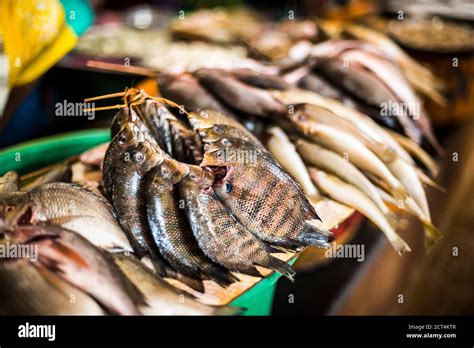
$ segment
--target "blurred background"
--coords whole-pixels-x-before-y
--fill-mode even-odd
[[[292,0],[239,1],[233,0],[171,1],[95,0],[87,1],[22,1],[21,11],[46,11],[45,16],[19,23],[8,16],[9,0],[0,4],[0,20],[2,39],[0,62],[0,149],[31,139],[61,132],[109,126],[115,110],[98,112],[93,120],[82,117],[64,118],[55,116],[56,105],[64,101],[79,103],[89,97],[122,91],[127,87],[145,84],[153,74],[164,69],[179,71],[182,67],[174,62],[186,60],[187,68],[209,59],[206,54],[211,51],[217,62],[254,57],[276,59],[286,49],[277,36],[265,36],[244,42],[229,40],[225,30],[199,17],[190,25],[183,25],[182,21],[205,9],[224,12],[223,17],[240,18],[244,24],[248,17],[268,22],[302,18],[350,21],[374,29],[392,39],[420,64],[429,68],[443,83],[442,95],[446,101],[439,102],[426,98],[424,102],[438,137],[446,150],[438,180],[448,193],[429,191],[429,200],[433,206],[433,221],[446,235],[429,253],[424,253],[421,226],[411,219],[403,218],[400,234],[412,247],[412,253],[399,257],[371,224],[360,218],[352,220],[344,229],[344,241],[366,246],[366,259],[363,263],[353,259],[325,259],[315,250],[309,250],[298,260],[296,267],[300,273],[294,285],[280,278],[275,295],[273,314],[445,314],[473,313],[474,305],[474,237],[474,201],[474,157],[474,4],[470,0],[432,1]],[[453,258],[453,249],[462,250]],[[22,29],[8,30],[16,24]],[[45,35],[44,26],[52,27]],[[43,2],[49,10],[40,7]],[[11,57],[21,57],[19,62]]]

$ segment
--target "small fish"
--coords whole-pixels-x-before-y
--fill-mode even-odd
[[[202,281],[180,274],[167,263],[159,252],[151,233],[148,221],[146,205],[146,176],[151,170],[162,162],[164,158],[160,150],[147,141],[139,144],[137,148],[130,148],[125,152],[123,158],[116,163],[117,168],[117,172],[114,178],[114,190],[112,196],[113,206],[121,225],[129,238],[133,247],[135,254],[140,258],[146,256],[150,257],[153,267],[160,276],[167,277],[179,280],[198,291],[204,291]]]
[[[13,171],[9,171],[3,175],[0,179],[0,194],[10,193],[11,192],[18,191],[20,186],[20,178],[17,172]]]
[[[188,73],[183,73],[181,74],[160,74],[157,79],[160,91],[163,97],[170,99],[183,106],[187,110],[193,112],[205,109],[216,110],[231,115],[231,112],[224,105],[202,86],[194,76]]]
[[[311,143],[302,139],[298,139],[295,144],[298,151],[306,162],[324,170],[332,173],[347,182],[358,188],[367,195],[386,216],[389,217],[390,213],[380,196],[376,188],[359,169],[350,162],[346,160],[341,156],[314,143]]]
[[[374,174],[383,179],[389,186],[393,195],[397,198],[404,198],[406,195],[406,190],[400,182],[390,171],[387,167],[378,157],[356,138],[350,134],[329,126],[317,123],[300,114],[293,114],[289,113],[288,116],[299,131],[313,140],[323,145],[327,148],[338,153],[346,158],[359,168]]]
[[[116,264],[146,297],[147,306],[143,306],[139,309],[146,315],[234,315],[241,312],[241,308],[229,307],[221,307],[209,306],[201,303],[191,296],[183,292],[179,292],[171,285],[157,277],[135,257],[121,254],[114,254],[113,258]]]
[[[77,233],[56,226],[38,225],[18,226],[13,230],[5,232],[6,238],[16,244],[29,245],[35,246],[38,251],[38,262],[78,289],[88,294],[110,313],[120,315],[136,315],[141,314],[137,305],[146,303],[144,297],[139,291],[123,274],[112,261],[109,255],[93,245]]]
[[[104,189],[108,197],[111,198],[113,193],[113,187],[114,177],[117,171],[117,163],[122,159],[128,148],[132,148],[138,146],[138,144],[143,138],[139,129],[135,124],[128,122],[123,125],[121,130],[113,137],[106,151],[102,166]]]
[[[179,182],[180,193],[186,203],[186,213],[194,234],[200,247],[207,256],[215,262],[220,264],[229,270],[255,276],[262,276],[255,266],[260,266],[280,272],[289,279],[293,280],[294,272],[290,265],[270,255],[267,246],[246,229],[243,225],[232,216],[217,197],[212,188],[214,176],[211,170],[194,166],[189,166],[189,173]]]
[[[178,183],[188,172],[188,167],[166,156],[162,163],[149,173],[146,186],[147,208],[148,220],[153,237],[163,258],[177,271],[190,277],[202,279],[211,279],[223,286],[227,286],[238,279],[223,268],[209,260],[200,249],[188,223],[183,209],[179,207],[179,197],[174,185]]]
[[[19,225],[42,223],[54,224],[79,233],[93,244],[101,248],[111,251],[132,251],[130,244],[122,228],[116,220],[109,203],[105,199],[78,185],[66,183],[52,183],[39,186],[27,192],[0,196],[0,227],[9,227]]]
[[[215,167],[216,176],[213,187],[217,195],[231,212],[249,230],[259,238],[270,243],[289,248],[294,248],[304,245],[312,245],[326,248],[331,237],[331,233],[319,229],[315,226],[315,222],[319,217],[303,191],[293,178],[280,166],[268,152],[261,151],[250,144],[237,139],[223,139],[213,143],[205,154],[201,166],[208,166]],[[282,204],[281,197],[287,198],[287,204]]]
[[[242,82],[259,88],[265,89],[269,89],[284,90],[289,88],[289,84],[280,77],[276,75],[271,75],[258,72],[248,68],[238,68],[232,70],[231,73],[235,77]]]
[[[274,114],[281,114],[286,112],[286,107],[272,96],[268,91],[244,84],[229,73],[225,71],[217,69],[209,69],[203,68],[197,70],[194,74],[201,83],[229,105],[236,109],[248,114],[260,116],[268,116]]]
[[[9,299],[0,302],[0,315],[105,315],[104,310],[98,305],[96,301],[82,291],[74,287],[64,280],[57,274],[38,262],[34,262],[26,258],[18,258],[20,259],[3,260],[0,263],[0,281],[2,285],[0,288],[0,296],[4,299]],[[74,301],[70,300],[74,297]]]
[[[400,254],[411,250],[404,240],[398,235],[390,225],[385,217],[373,202],[361,191],[355,187],[342,181],[336,177],[311,167],[309,170],[312,178],[319,189],[326,193],[332,198],[357,210],[367,217],[376,225],[377,225],[387,238],[396,252]]]
[[[296,179],[301,186],[311,202],[314,203],[319,199],[319,194],[317,189],[312,182],[306,167],[292,142],[289,139],[282,129],[275,127],[271,127],[267,131],[270,136],[267,142],[268,149],[271,153],[282,166],[285,169]]]

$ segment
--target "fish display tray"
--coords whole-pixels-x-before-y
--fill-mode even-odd
[[[21,174],[26,174],[32,171],[63,160],[68,157],[79,154],[95,146],[110,141],[110,129],[92,129],[61,134],[26,142],[7,148],[0,152],[0,163],[1,175],[10,170],[14,170]],[[235,283],[224,289],[210,281],[205,281],[205,290],[203,294],[193,291],[186,287],[185,289],[206,303],[214,305],[227,305],[238,306],[246,308],[245,315],[269,315],[271,312],[276,283],[281,274],[259,268],[266,278],[253,277],[239,274],[240,282]],[[353,210],[332,201],[320,201],[316,206],[318,213],[322,219],[321,228],[336,231],[339,235],[341,232],[339,226],[353,214]],[[295,262],[299,254],[291,252],[278,254],[276,256],[291,263]],[[184,289],[185,285],[173,280],[168,281],[178,287]]]

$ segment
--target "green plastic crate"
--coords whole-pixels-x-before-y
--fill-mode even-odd
[[[35,170],[60,161],[70,156],[79,154],[99,144],[109,141],[111,132],[107,129],[93,129],[73,132],[56,135],[22,143],[18,145],[7,148],[0,152],[0,176],[10,170],[15,170],[21,174],[25,174]],[[262,280],[246,292],[231,302],[231,305],[243,307],[247,309],[244,315],[270,315],[277,281],[281,275],[278,273],[274,273],[267,278]]]

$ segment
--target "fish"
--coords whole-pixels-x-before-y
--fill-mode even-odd
[[[353,63],[346,63],[341,59],[325,59],[318,63],[318,71],[332,82],[342,84],[342,87],[357,97],[363,100],[368,104],[376,107],[381,108],[385,105],[398,104],[399,100],[391,90],[371,72],[364,69]],[[396,120],[401,124],[404,130],[405,134],[418,143],[421,143],[423,134],[421,130],[416,126],[412,118],[403,113],[398,113],[390,116],[397,116]]]
[[[439,167],[435,160],[421,147],[415,142],[409,138],[402,135],[396,132],[388,130],[387,131],[404,149],[409,152],[415,157],[427,168],[431,175],[436,176],[439,171]]]
[[[74,287],[64,280],[56,273],[52,272],[46,267],[38,262],[34,262],[27,258],[20,258],[9,260],[3,260],[0,263],[0,281],[2,285],[0,288],[0,296],[4,299],[10,299],[7,301],[1,301],[0,306],[0,315],[96,315],[105,315],[104,310],[88,295],[82,291]]]
[[[236,68],[231,71],[232,75],[242,82],[249,85],[264,89],[269,89],[284,90],[289,88],[289,84],[283,79],[277,75],[273,75],[261,73],[248,68]]]
[[[38,225],[20,226],[5,232],[6,239],[14,243],[23,245],[27,244],[35,246],[38,251],[38,262],[79,290],[89,295],[111,314],[122,315],[137,315],[141,314],[138,308],[138,304],[146,304],[144,296],[123,274],[113,262],[108,254],[93,245],[79,234],[62,228],[58,226]]]
[[[329,126],[310,121],[308,118],[301,114],[293,114],[289,113],[288,117],[302,134],[309,137],[314,141],[325,146],[327,148],[342,155],[362,170],[370,172],[383,179],[389,186],[392,194],[397,198],[404,198],[407,194],[405,189],[398,179],[393,175],[387,167],[378,157],[356,138],[350,134]]]
[[[320,190],[326,193],[332,198],[359,211],[373,222],[385,235],[396,252],[400,255],[411,250],[407,243],[396,233],[380,210],[377,207],[364,193],[352,185],[344,182],[336,177],[315,168],[310,168],[309,170],[311,177]]]
[[[179,186],[181,197],[185,200],[187,217],[200,248],[210,259],[231,271],[238,272],[258,277],[262,275],[255,266],[268,268],[279,272],[292,281],[295,273],[289,264],[273,256],[268,252],[269,248],[249,231],[229,212],[218,198],[212,188],[214,176],[210,169],[190,165],[188,174],[180,181]]]
[[[17,172],[13,171],[9,171],[3,175],[0,179],[0,195],[3,194],[11,192],[18,191],[20,186],[20,178]]]
[[[202,162],[202,144],[201,139],[198,134],[189,128],[181,121],[177,119],[169,120],[172,137],[174,158],[181,162],[196,164]]]
[[[314,143],[311,143],[303,139],[297,139],[295,145],[297,150],[305,161],[310,165],[315,166],[333,174],[356,187],[366,194],[385,216],[390,216],[390,212],[380,196],[376,188],[359,169],[343,157],[336,153],[326,149]]]
[[[243,83],[234,77],[228,72],[222,70],[201,68],[195,71],[194,75],[199,81],[203,85],[210,90],[229,105],[238,110],[247,114],[261,116],[265,117],[274,114],[281,114],[286,112],[286,107],[272,96],[268,91],[262,89],[247,85]]]
[[[170,99],[183,106],[187,110],[193,112],[205,109],[220,111],[228,115],[232,115],[229,109],[225,106],[199,83],[197,79],[192,74],[186,73],[176,74],[162,73],[157,78],[159,89],[163,97]]]
[[[339,58],[346,59],[360,65],[371,71],[384,82],[407,108],[408,115],[400,115],[400,117],[412,117],[414,122],[421,130],[424,136],[438,153],[442,154],[443,150],[436,137],[432,128],[431,123],[422,106],[422,102],[416,95],[405,78],[400,70],[391,62],[375,54],[365,51],[351,50],[342,54]]]
[[[168,109],[165,105],[157,101],[148,99],[136,107],[136,111],[140,118],[144,123],[151,136],[157,143],[161,149],[171,156],[173,156],[173,144],[169,121],[171,119],[177,119]]]
[[[179,273],[169,265],[160,253],[153,239],[148,221],[146,203],[146,176],[152,169],[162,163],[164,158],[162,150],[157,148],[147,141],[139,143],[137,148],[130,148],[125,152],[123,157],[116,163],[117,168],[117,172],[114,178],[114,190],[112,196],[112,204],[115,212],[122,227],[129,238],[134,252],[138,258],[149,257],[154,269],[160,276],[176,279],[198,291],[205,291],[201,279],[195,279]]]
[[[201,110],[203,111],[190,113],[188,117],[193,128],[199,135],[203,142],[210,143],[226,138],[238,138],[244,140],[262,150],[266,151],[263,145],[254,135],[238,122],[226,115],[212,110]]]
[[[241,313],[242,309],[237,307],[221,306],[211,306],[203,304],[190,295],[184,292],[179,292],[171,285],[157,277],[135,257],[131,255],[129,256],[122,254],[114,254],[113,259],[116,264],[146,297],[147,305],[140,308],[144,315],[235,315]]]
[[[317,189],[312,182],[308,172],[304,163],[293,144],[280,127],[270,127],[267,131],[270,136],[267,142],[267,146],[270,152],[281,165],[286,170],[294,177],[301,186],[311,203],[316,203],[320,197]]]
[[[41,175],[37,177],[32,181],[22,186],[21,189],[23,191],[27,191],[44,184],[56,182],[64,182],[69,183],[72,179],[72,161],[68,160],[63,162],[55,165],[48,169],[48,171]]]
[[[314,208],[299,185],[275,160],[269,153],[258,150],[250,144],[238,139],[223,139],[213,143],[205,153],[201,167],[209,166],[214,168],[216,176],[212,187],[223,203],[242,224],[257,237],[269,243],[288,248],[297,248],[301,246],[312,245],[320,247],[329,247],[328,243],[332,238],[332,234],[316,227],[320,220]],[[281,196],[287,199],[288,204],[281,204]]]
[[[106,151],[102,165],[103,183],[104,190],[107,196],[111,198],[113,194],[113,187],[114,177],[117,171],[117,164],[124,156],[128,148],[137,147],[139,142],[143,140],[142,134],[137,126],[134,123],[128,122],[123,125],[121,130],[113,137]]]
[[[147,213],[150,229],[155,242],[163,258],[177,271],[190,277],[204,279],[212,279],[224,288],[239,279],[227,272],[224,268],[208,259],[200,249],[187,221],[184,209],[180,207],[178,191],[175,186],[188,172],[188,167],[171,158],[165,157],[162,163],[151,171],[148,176],[146,185]]]
[[[109,202],[104,198],[78,185],[69,183],[51,183],[39,186],[27,192],[0,196],[0,227],[8,228],[12,226],[42,223],[58,225],[62,227],[79,233],[93,244],[99,247],[112,252],[123,251],[133,251],[127,237],[114,215]]]

